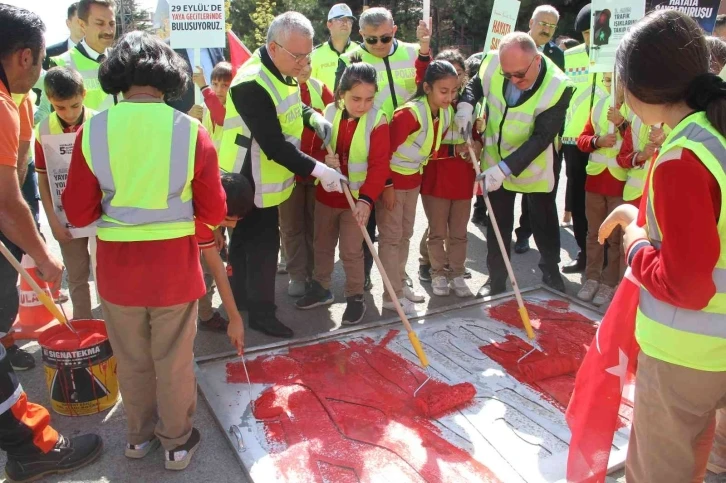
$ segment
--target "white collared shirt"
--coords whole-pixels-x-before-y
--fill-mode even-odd
[[[82,39],[80,43],[84,48],[86,51],[88,55],[92,60],[97,61],[98,57],[102,54],[97,52],[89,46],[85,39],[86,38]],[[106,51],[102,53],[107,56],[107,51]]]
[[[67,41],[67,47],[69,51],[73,49],[77,44],[69,37]]]

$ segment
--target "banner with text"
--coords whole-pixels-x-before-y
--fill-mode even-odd
[[[516,0],[495,0],[493,7],[485,43],[484,48],[485,53],[491,50],[497,50],[502,37],[515,30],[517,18],[520,7],[520,2]]]
[[[645,0],[593,0],[591,7],[592,16],[591,25],[590,72],[612,72],[614,68],[616,52],[620,41],[631,26],[639,21],[645,14]]]
[[[66,133],[68,134],[51,135],[43,136],[43,151],[45,156],[47,175],[49,180],[52,202],[55,213],[63,227],[67,228],[74,238],[96,237],[96,225],[91,225],[81,228],[77,228],[69,223],[62,205],[61,196],[65,188],[68,174],[73,147],[76,137],[76,133]]]
[[[647,11],[667,9],[676,9],[694,19],[702,28],[707,34],[711,34],[714,30],[716,18],[717,17],[721,0],[647,0]]]
[[[216,48],[224,48],[226,39],[224,0],[169,0],[170,15],[170,44],[173,49]]]

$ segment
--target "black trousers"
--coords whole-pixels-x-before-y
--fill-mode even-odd
[[[37,174],[35,168],[35,162],[30,162],[28,166],[25,180],[21,188],[22,195],[29,207],[37,227],[39,228],[39,212],[40,198],[37,178]]]
[[[530,224],[529,205],[527,201],[525,196],[522,196],[521,201],[521,213],[519,221],[519,227],[515,231],[517,241],[518,240],[525,240],[529,239],[532,235],[532,230]]]
[[[275,281],[280,240],[278,206],[264,208],[256,208],[248,215],[239,221],[232,232],[228,257],[232,267],[232,288],[237,306],[242,310],[247,309],[251,320],[273,314],[276,308],[275,301]]]
[[[551,193],[535,193],[525,194],[524,198],[528,206],[530,215],[529,219],[534,239],[540,253],[539,269],[544,273],[558,273],[560,258],[560,239],[559,224],[555,200],[556,192],[556,187]],[[507,252],[507,256],[511,258],[511,243],[514,220],[514,205],[517,193],[501,188],[489,194],[492,209],[499,226]],[[508,276],[504,259],[501,253],[492,224],[490,222],[487,226],[487,265],[490,277],[490,281],[493,287],[503,287],[506,283]]]
[[[589,153],[584,153],[578,149],[576,145],[564,145],[563,150],[566,164],[568,188],[570,200],[574,236],[580,251],[578,258],[586,259],[586,243],[588,228],[585,207],[585,195],[586,169],[589,157]]]
[[[374,261],[373,257],[367,243],[363,240],[364,266],[364,272],[366,277],[370,276],[371,271]],[[375,234],[377,225],[375,215],[375,210],[376,209],[372,208],[366,229],[372,241],[375,243]]]
[[[19,303],[19,299],[17,287],[18,273],[8,261],[2,256],[0,256],[0,338],[6,335],[14,322],[18,313]],[[6,238],[2,232],[0,232],[0,239],[17,259],[20,260],[23,254],[22,250]]]

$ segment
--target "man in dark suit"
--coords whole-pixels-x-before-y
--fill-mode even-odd
[[[216,64],[225,60],[223,49],[219,48],[200,49],[201,55],[200,65],[203,69],[205,74],[207,83],[211,85],[211,72]],[[188,113],[195,103],[195,86],[190,82],[187,89],[180,99],[172,101],[167,101],[168,105],[184,113]],[[184,59],[188,67],[188,72],[191,80],[193,70],[192,66],[194,51],[193,49],[175,49],[173,50]]]
[[[552,41],[559,19],[559,13],[553,6],[547,5],[541,5],[536,8],[533,13],[529,23],[529,35],[533,38],[538,50],[551,60],[562,70],[564,70],[564,52]],[[526,252],[530,249],[529,240],[532,235],[530,226],[528,205],[522,196],[521,210],[522,212],[519,223],[519,227],[515,231],[517,237],[514,247],[515,253],[521,254]],[[559,171],[555,174],[559,178]]]
[[[69,30],[70,34],[69,38],[46,48],[46,56],[43,62],[43,69],[48,70],[50,67],[49,62],[50,58],[58,56],[66,52],[76,46],[84,36],[82,27],[79,21],[77,13],[78,7],[78,2],[74,2],[68,7],[66,24]]]

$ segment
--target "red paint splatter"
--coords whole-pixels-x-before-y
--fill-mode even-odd
[[[387,349],[386,344],[396,335],[389,333],[379,345],[369,338],[344,343],[334,341],[290,349],[286,356],[259,357],[246,363],[253,382],[273,384],[254,403],[254,416],[265,420],[266,435],[272,446],[271,455],[283,480],[330,481],[410,481],[419,482],[478,481],[489,482],[498,481],[489,470],[468,453],[442,438],[434,424],[419,414],[412,392],[428,377],[419,367]],[[452,388],[441,381],[430,380],[417,395],[424,399],[452,392]],[[228,382],[247,382],[241,363],[229,363],[227,367]],[[291,377],[291,365],[298,371]],[[449,397],[457,397],[457,389]]]
[[[526,306],[530,315],[538,344],[543,350],[535,350],[519,363],[517,361],[534,348],[516,335],[507,335],[506,342],[489,344],[480,348],[482,352],[504,367],[509,374],[522,382],[527,383],[564,411],[568,404],[574,389],[575,375],[596,333],[596,324],[581,314],[570,310],[568,301],[552,300],[540,305],[527,302]],[[494,319],[516,327],[521,327],[521,320],[516,301],[509,301],[488,309],[490,316]],[[528,374],[527,368],[536,374]]]

